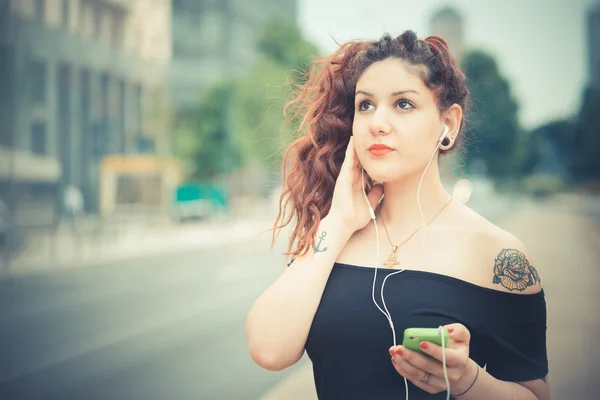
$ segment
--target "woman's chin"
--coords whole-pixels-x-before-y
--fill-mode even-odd
[[[403,174],[399,174],[397,171],[393,172],[389,171],[372,171],[374,172],[369,172],[369,176],[372,178],[375,183],[383,183],[396,181],[404,179],[403,178]]]
[[[375,162],[365,164],[365,174],[372,178],[374,182],[379,182],[384,183],[402,181],[412,178],[418,170],[414,167],[405,163],[397,162],[379,163]]]

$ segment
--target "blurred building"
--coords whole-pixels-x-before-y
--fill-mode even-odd
[[[177,108],[184,109],[194,104],[199,98],[201,90],[221,79],[234,74],[242,73],[251,68],[258,57],[256,42],[264,26],[271,20],[278,19],[297,20],[297,0],[173,0],[173,46],[172,79],[173,100]]]
[[[589,74],[589,84],[595,89],[600,90],[600,2],[598,2],[589,10],[588,17],[588,30]]]
[[[33,210],[50,212],[61,209],[63,190],[73,184],[81,189],[87,211],[97,211],[99,206],[100,166],[104,157],[113,154],[144,153],[166,154],[169,150],[169,106],[168,72],[171,56],[171,0],[0,0],[1,15],[0,34],[0,108],[0,177],[1,193],[22,215],[19,224]]]
[[[464,31],[464,26],[463,19],[457,10],[451,7],[447,6],[434,13],[430,20],[429,35],[437,35],[441,36],[447,41],[450,50],[454,57],[460,60],[465,52]]]

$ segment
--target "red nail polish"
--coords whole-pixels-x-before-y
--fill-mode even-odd
[[[394,365],[396,365],[396,361],[392,358],[391,360]]]
[[[403,354],[403,353],[401,349],[396,349],[395,353],[397,354],[395,355],[402,356]]]
[[[447,330],[450,334],[451,333],[454,331],[454,328],[447,328]]]
[[[422,342],[421,341],[420,346],[423,349],[427,349],[428,347],[428,343],[426,342]]]
[[[390,348],[389,352],[392,357],[395,355],[394,349],[392,348]]]

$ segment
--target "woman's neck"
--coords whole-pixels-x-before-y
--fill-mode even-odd
[[[399,239],[404,235],[408,235],[422,225],[422,219],[417,200],[417,195],[422,172],[408,179],[384,183],[384,198],[379,208],[377,218],[383,218],[388,229]],[[441,182],[436,164],[432,164],[423,180],[420,192],[420,202],[426,224],[431,221],[451,198]]]

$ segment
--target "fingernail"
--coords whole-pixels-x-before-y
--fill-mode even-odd
[[[395,354],[396,352],[396,355],[402,356],[403,354],[402,350],[400,349],[396,349]]]
[[[389,352],[392,357],[395,355],[395,352],[393,348],[390,348]]]
[[[396,365],[396,362],[393,357],[391,360],[394,365]]]
[[[454,328],[447,328],[447,330],[450,334],[451,333],[454,331]]]
[[[424,349],[424,350],[428,348],[428,343],[426,342],[421,342],[420,344],[420,348]]]

